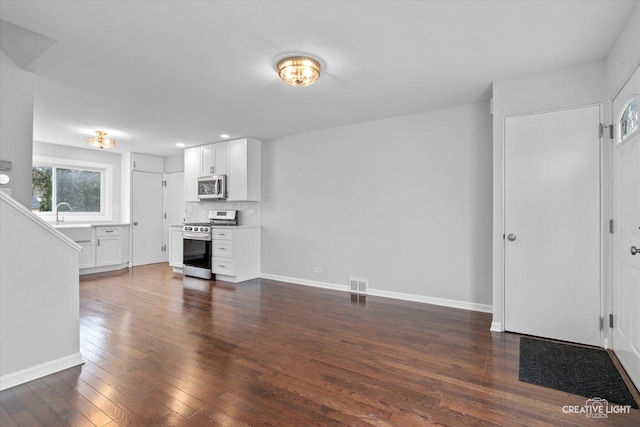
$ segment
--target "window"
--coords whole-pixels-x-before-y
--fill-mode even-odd
[[[639,113],[638,108],[638,97],[636,96],[628,102],[621,115],[619,122],[619,143],[624,141],[634,133],[638,130],[638,117]]]
[[[100,164],[62,159],[40,158],[34,158],[34,163],[32,169],[32,210],[38,213],[41,217],[53,219],[55,208],[59,203],[66,202],[71,206],[72,211],[66,206],[60,206],[60,212],[71,221],[96,220],[109,220],[111,209],[110,184],[112,166],[107,164]]]

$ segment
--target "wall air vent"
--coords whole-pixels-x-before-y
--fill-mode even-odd
[[[368,287],[368,279],[353,277],[349,277],[349,290],[351,293],[366,294]]]

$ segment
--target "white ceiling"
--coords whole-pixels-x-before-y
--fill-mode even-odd
[[[57,41],[27,68],[36,74],[34,140],[87,148],[86,137],[97,129],[105,130],[119,142],[115,150],[167,155],[178,154],[177,141],[189,146],[219,141],[221,132],[236,137],[249,136],[264,140],[284,135],[419,112],[489,99],[493,81],[604,59],[637,0],[531,1],[53,1],[0,0],[0,19]],[[282,56],[298,53],[310,54],[320,60],[324,71],[316,84],[306,88],[290,87],[278,80],[273,66]],[[29,49],[27,38],[20,36],[20,49]]]

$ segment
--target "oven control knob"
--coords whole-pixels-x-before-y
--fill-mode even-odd
[[[198,227],[194,227],[194,231],[197,231],[195,232],[199,231],[199,228]]]
[[[202,229],[204,232],[208,232],[210,230],[208,229],[210,228],[206,227]]]

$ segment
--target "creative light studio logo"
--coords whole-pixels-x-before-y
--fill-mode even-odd
[[[595,397],[590,399],[586,400],[585,405],[581,406],[575,405],[567,405],[562,407],[562,412],[568,414],[579,414],[583,415],[587,418],[595,419],[600,418],[602,419],[607,418],[612,414],[630,414],[631,405],[625,405],[611,404],[605,399],[599,397]]]

